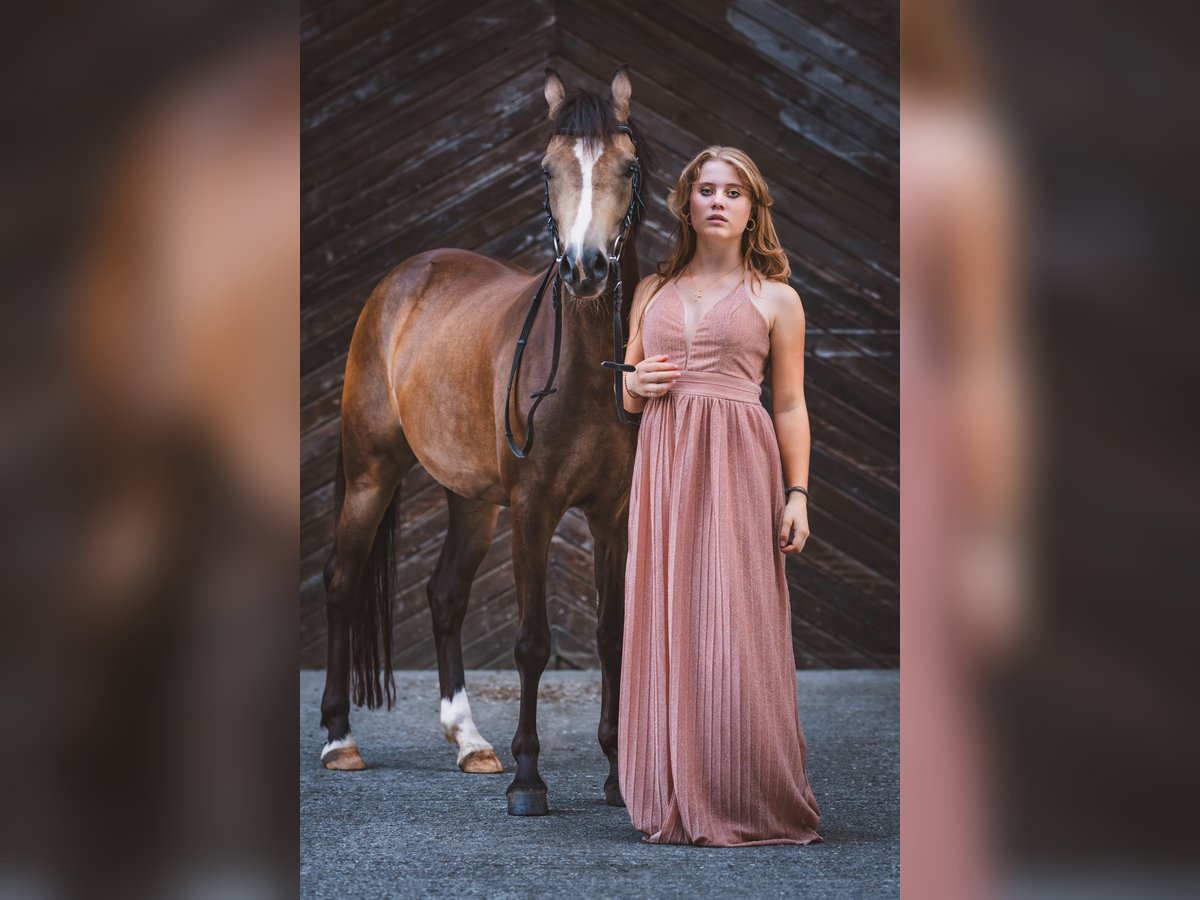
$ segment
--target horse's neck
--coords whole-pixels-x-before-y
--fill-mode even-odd
[[[596,365],[596,352],[603,352],[603,359],[611,359],[614,350],[613,337],[614,279],[610,279],[609,285],[599,303],[586,305],[573,303],[568,296],[564,296],[564,333],[563,350],[568,358],[577,356],[586,361],[584,365]],[[621,263],[622,285],[622,324],[625,340],[629,335],[629,314],[633,293],[639,279],[636,247],[630,243],[623,251]],[[606,376],[611,378],[610,370],[602,369]]]

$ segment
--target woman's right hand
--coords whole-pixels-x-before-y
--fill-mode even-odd
[[[629,374],[629,382],[634,391],[646,398],[660,397],[666,394],[681,374],[678,366],[670,362],[667,354],[646,358],[637,364],[634,372]]]

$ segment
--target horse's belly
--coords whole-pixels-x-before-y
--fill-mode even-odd
[[[462,497],[490,502],[502,506],[510,505],[508,495],[502,486],[493,481],[480,478],[477,472],[421,463],[438,483]]]
[[[478,444],[482,435],[457,435],[445,420],[422,423],[412,423],[405,426],[406,436],[417,459],[435,481],[462,497],[484,500],[501,505],[508,505],[508,496],[499,479],[494,450],[494,435],[488,432],[485,446]]]

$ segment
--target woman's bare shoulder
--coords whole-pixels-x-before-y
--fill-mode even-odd
[[[797,291],[789,283],[762,279],[751,284],[751,292],[756,305],[767,319],[768,325],[772,330],[781,317],[790,318],[798,316],[802,319],[804,315],[802,301]]]
[[[801,303],[798,292],[789,283],[762,279],[752,286],[752,290],[756,298],[773,304],[796,305]]]
[[[653,272],[649,275],[644,277],[639,281],[637,290],[643,293],[646,299],[652,299],[664,290],[673,280],[664,278]]]
[[[671,282],[661,278],[657,274],[652,273],[639,281],[631,301],[631,311],[635,313],[649,306],[666,288]]]

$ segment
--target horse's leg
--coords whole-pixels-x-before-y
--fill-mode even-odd
[[[604,785],[605,801],[612,806],[625,806],[619,789],[617,745],[624,614],[625,570],[628,538],[627,509],[615,523],[589,518],[589,526],[593,537],[595,576],[598,593],[597,649],[602,671],[602,699],[598,738],[602,749],[609,761],[610,770]]]
[[[321,706],[322,724],[328,731],[328,740],[321,754],[322,763],[327,769],[360,770],[366,767],[349,727],[350,631],[362,600],[361,589],[375,587],[364,584],[367,565],[381,520],[393,498],[403,472],[392,466],[378,464],[348,480],[335,534],[335,550],[324,572],[327,597],[327,678]]]
[[[547,788],[538,771],[539,742],[536,725],[536,709],[540,678],[549,660],[551,645],[545,598],[546,578],[549,545],[561,511],[545,496],[527,496],[513,503],[513,559],[519,611],[519,625],[515,648],[515,660],[520,673],[521,687],[519,724],[511,745],[518,771],[507,791],[509,815],[544,815],[548,813]]]
[[[492,503],[468,500],[447,489],[449,512],[448,533],[433,575],[427,587],[436,643],[441,693],[441,721],[447,741],[458,746],[457,764],[462,771],[470,773],[499,773],[504,769],[491,744],[480,735],[473,721],[466,691],[461,641],[461,629],[468,606],[471,585],[480,564],[491,544],[500,508]]]

